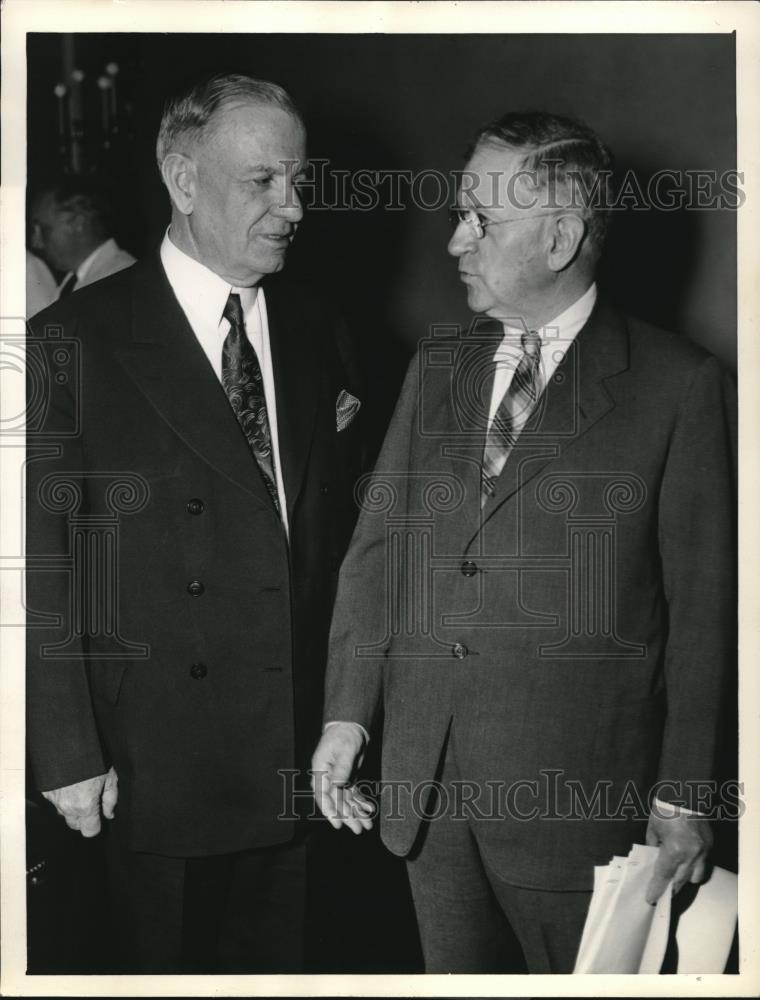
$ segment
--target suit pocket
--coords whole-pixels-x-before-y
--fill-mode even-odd
[[[127,669],[126,665],[96,663],[90,667],[90,683],[93,693],[113,705],[117,705],[121,694],[122,686]]]

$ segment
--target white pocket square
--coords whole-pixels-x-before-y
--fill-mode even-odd
[[[361,401],[346,390],[344,389],[339,393],[336,403],[336,427],[338,432],[342,431],[348,427],[353,420],[361,406]]]

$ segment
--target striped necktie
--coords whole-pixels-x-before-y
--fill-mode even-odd
[[[222,361],[222,383],[233,410],[244,432],[262,475],[268,492],[278,513],[280,509],[274,466],[274,457],[261,368],[257,355],[247,336],[240,296],[231,292],[222,315],[231,325],[223,346]]]
[[[529,419],[541,393],[540,353],[541,339],[537,332],[532,330],[523,334],[521,340],[523,354],[487,432],[481,469],[481,509],[495,493],[496,482],[522,430]]]

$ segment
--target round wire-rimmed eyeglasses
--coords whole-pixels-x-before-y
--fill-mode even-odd
[[[484,237],[486,229],[491,226],[532,220],[544,216],[557,214],[558,210],[543,212],[511,219],[497,220],[489,219],[482,215],[472,208],[451,208],[448,214],[451,227],[455,229],[462,223],[469,225],[476,239],[480,240]]]

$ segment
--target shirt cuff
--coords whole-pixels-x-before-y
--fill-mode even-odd
[[[697,816],[704,817],[705,814],[699,811],[690,809],[684,806],[672,803],[666,802],[655,797],[653,801],[661,815],[672,817],[677,816],[682,814],[690,816]]]
[[[361,731],[366,745],[369,743],[370,739],[369,734],[365,728],[361,724],[351,721],[333,720],[325,724],[323,728],[323,732],[327,730],[329,727],[337,725],[349,725],[357,727]]]

